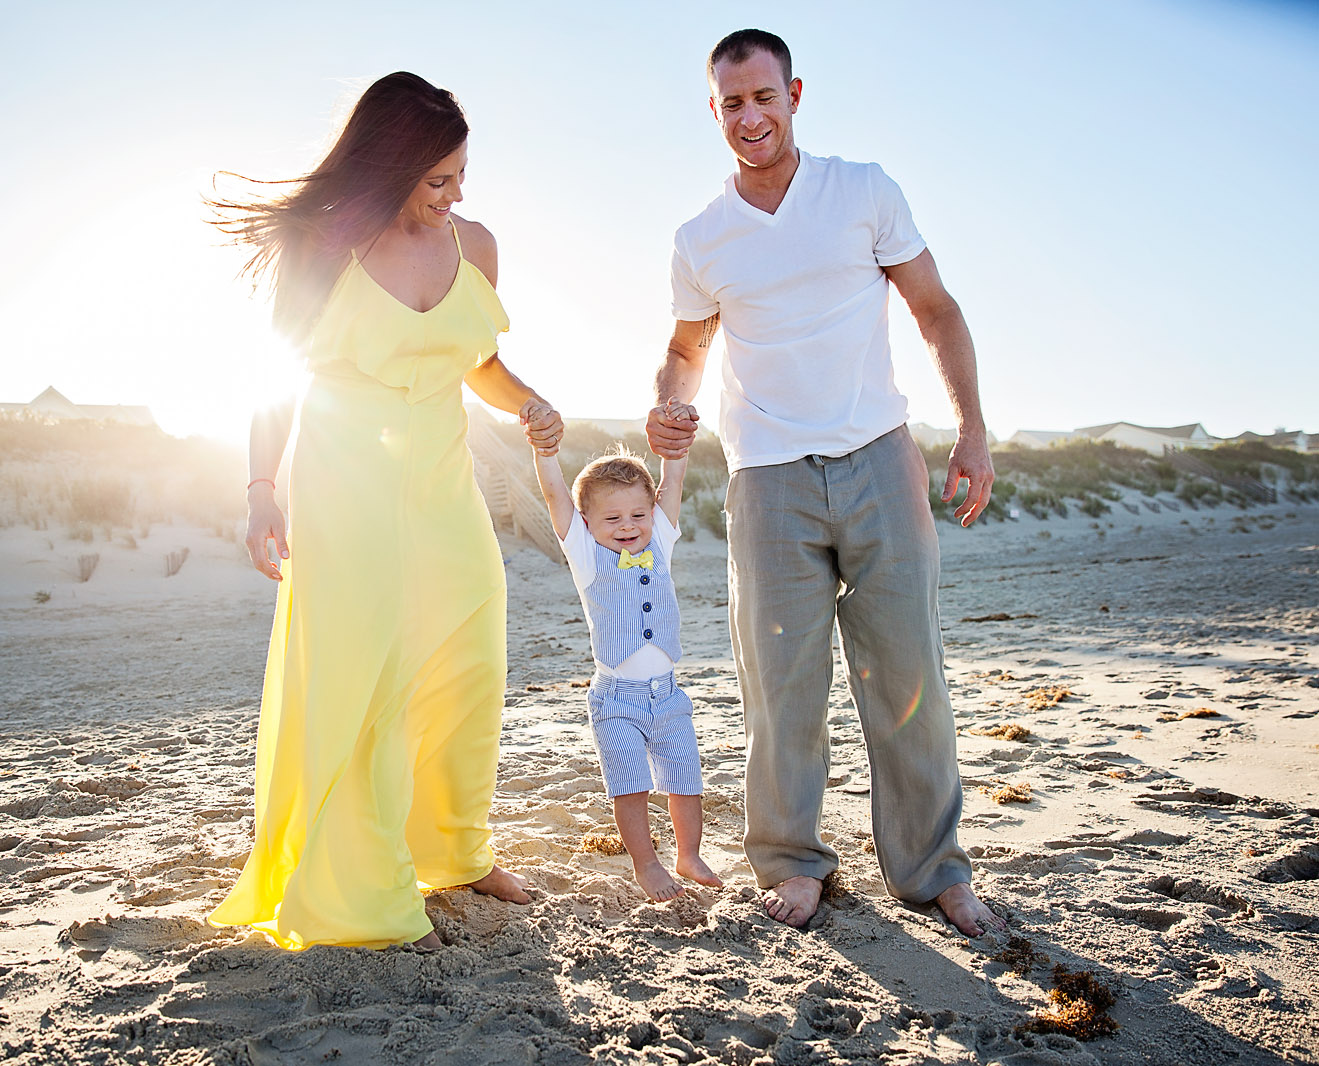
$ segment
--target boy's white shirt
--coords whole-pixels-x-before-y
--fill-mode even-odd
[[[596,541],[591,534],[580,512],[574,509],[569,528],[561,544],[579,595],[585,604],[584,592],[596,578]],[[674,661],[655,645],[648,643],[613,669],[595,659],[595,670],[602,676],[643,681],[666,675],[674,669]],[[651,542],[641,550],[651,550],[662,556],[672,573],[672,549],[680,537],[680,529],[670,522],[662,508],[655,506]]]

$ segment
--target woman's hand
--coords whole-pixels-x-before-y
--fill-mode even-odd
[[[274,500],[274,487],[263,481],[252,484],[248,492],[249,514],[247,533],[245,543],[254,567],[271,580],[282,581],[282,576],[277,565],[270,560],[267,547],[268,542],[273,539],[281,559],[289,559],[289,550],[287,545],[285,517]]]
[[[529,444],[540,456],[551,457],[557,454],[564,431],[564,424],[558,412],[549,403],[536,397],[532,397],[523,404],[519,412],[519,417]]]

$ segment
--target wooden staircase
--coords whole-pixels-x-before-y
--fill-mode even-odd
[[[1268,504],[1277,503],[1277,490],[1257,479],[1242,475],[1228,475],[1220,472],[1203,460],[1191,455],[1184,451],[1165,446],[1164,457],[1175,469],[1211,480],[1241,493],[1249,499]]]
[[[567,565],[536,481],[531,448],[513,449],[500,438],[493,417],[483,410],[469,407],[468,444],[473,457],[476,479],[497,530],[528,541],[556,563]]]

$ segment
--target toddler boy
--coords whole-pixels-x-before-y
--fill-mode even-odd
[[[702,829],[702,785],[691,701],[674,682],[674,665],[681,656],[678,609],[668,560],[679,535],[677,524],[686,460],[663,460],[658,490],[643,460],[621,448],[586,465],[569,491],[556,456],[535,455],[537,477],[587,616],[596,671],[587,694],[592,734],[622,842],[632,860],[636,880],[652,900],[665,902],[684,890],[659,860],[651,840],[648,807],[650,789],[666,793],[677,846],[676,874],[708,886],[723,885],[699,855]],[[694,408],[671,401],[673,417],[696,419]]]

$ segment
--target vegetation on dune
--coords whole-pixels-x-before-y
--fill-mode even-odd
[[[1223,474],[1231,476],[1246,476],[1265,481],[1276,480],[1277,470],[1284,470],[1293,482],[1308,482],[1319,488],[1319,455],[1274,447],[1259,441],[1222,444],[1210,449],[1195,449],[1192,454]]]
[[[1065,442],[1045,449],[1032,449],[1010,444],[997,447],[992,453],[996,476],[993,497],[986,513],[988,518],[1001,520],[1008,517],[1012,507],[1041,519],[1056,515],[1066,518],[1073,507],[1094,518],[1110,512],[1112,502],[1122,497],[1122,488],[1137,490],[1148,497],[1176,490],[1178,472],[1167,462],[1137,450],[1106,442],[1082,440]],[[948,447],[922,447],[933,488],[941,491],[947,469]],[[939,515],[948,508],[940,500],[934,514]]]
[[[1057,443],[1049,448],[1033,449],[1007,443],[992,450],[997,479],[985,519],[1003,521],[1015,511],[1041,519],[1078,512],[1098,520],[1124,501],[1144,500],[1151,511],[1162,506],[1215,507],[1226,503],[1246,507],[1250,501],[1240,484],[1247,480],[1275,489],[1280,500],[1291,502],[1319,501],[1319,455],[1297,453],[1258,442],[1189,450],[1178,457],[1161,457],[1111,442],[1085,439]],[[722,502],[728,476],[721,445],[713,435],[701,434],[690,453],[683,494],[699,524],[719,536],[724,535]],[[617,437],[590,423],[570,423],[559,459],[569,483],[586,463],[620,442],[645,458],[657,478],[660,466],[639,430]],[[954,522],[953,513],[963,497],[965,488],[947,505],[940,499],[947,471],[948,446],[921,447],[930,477],[929,501],[935,516]],[[523,447],[521,426],[506,424],[500,427],[510,444]]]
[[[996,479],[986,518],[1002,520],[1014,509],[1043,519],[1055,514],[1065,518],[1073,508],[1095,519],[1110,512],[1114,504],[1133,493],[1153,503],[1161,494],[1193,509],[1227,503],[1243,507],[1272,488],[1280,500],[1295,502],[1319,500],[1319,455],[1301,453],[1256,442],[1187,450],[1179,455],[1160,457],[1114,443],[1084,439],[1062,442],[1037,450],[1007,443],[992,450]],[[945,505],[940,497],[947,471],[948,446],[922,447],[930,478],[930,503],[936,516],[950,519],[961,495]]]
[[[68,538],[89,544],[93,539],[135,538],[148,536],[152,524],[177,518],[233,536],[244,515],[245,460],[241,449],[201,438],[175,439],[157,428],[98,421],[48,421],[28,416],[0,417],[0,526],[20,524],[38,529],[63,528]]]
[[[176,439],[153,427],[86,421],[50,422],[28,416],[0,417],[0,526],[22,524],[38,529],[57,528],[70,538],[84,543],[117,539],[132,546],[149,535],[152,524],[178,518],[233,539],[244,515],[245,460],[241,449],[200,438]],[[1319,455],[1299,453],[1258,442],[1223,445],[1160,457],[1109,442],[1072,440],[1039,450],[1004,444],[993,451],[997,479],[985,519],[1003,521],[1017,512],[1043,519],[1079,512],[1097,520],[1116,509],[1244,506],[1272,490],[1280,502],[1319,501]],[[701,526],[720,538],[727,534],[722,508],[728,473],[721,445],[712,434],[702,433],[691,450],[684,488],[687,534]],[[620,443],[645,458],[657,478],[660,466],[639,429],[617,436],[589,422],[570,422],[559,459],[570,484],[585,464]],[[922,448],[930,480],[929,502],[935,516],[950,521],[962,495],[946,505],[940,497],[947,471],[948,446]],[[495,428],[505,443],[528,458],[523,473],[530,485],[534,480],[532,459],[519,424],[504,422]]]

